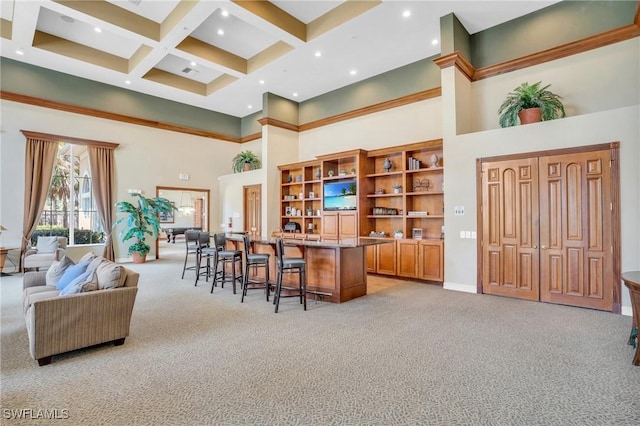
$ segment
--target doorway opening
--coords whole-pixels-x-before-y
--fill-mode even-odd
[[[201,188],[156,186],[156,196],[166,198],[176,206],[177,210],[173,214],[160,217],[160,233],[156,242],[156,259],[160,259],[160,252],[165,256],[169,255],[184,256],[184,229],[199,229],[203,231],[209,231],[210,225],[210,190]]]

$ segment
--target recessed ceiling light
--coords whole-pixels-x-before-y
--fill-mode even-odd
[[[131,82],[130,80],[126,80],[125,83],[126,84],[128,85],[132,83]]]
[[[191,63],[190,61],[190,65],[194,67],[197,65],[196,62],[192,61]]]
[[[350,72],[350,76],[351,74],[352,76],[357,74],[357,71],[355,70],[351,70]]]
[[[321,51],[316,51],[315,53],[315,57],[321,57],[322,55]]]
[[[219,29],[217,32],[218,35],[224,35],[224,31],[223,29]]]
[[[228,17],[229,16],[229,12],[227,10],[223,9],[221,11],[221,15],[225,17]]]
[[[24,52],[21,50],[16,50],[16,51],[15,53],[19,55],[24,55]]]
[[[248,109],[252,109],[252,105],[248,105]]]
[[[405,18],[407,18],[411,16],[411,11],[409,10],[405,10],[404,12],[403,10],[402,16]]]
[[[439,40],[437,39],[433,39],[432,41],[432,45],[437,45],[439,42]]]
[[[296,92],[294,92],[293,95],[293,97],[298,97],[298,93]]]
[[[259,83],[260,84],[262,85],[266,83],[265,82],[264,80],[260,80]]]
[[[97,27],[95,27],[94,30],[95,32],[100,33],[102,32],[101,28]]]

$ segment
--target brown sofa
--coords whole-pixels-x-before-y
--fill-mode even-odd
[[[129,334],[130,322],[137,291],[139,274],[126,268],[121,267],[126,276],[121,287],[98,290],[60,296],[55,287],[46,285],[46,271],[24,273],[23,290],[23,305],[29,340],[30,355],[42,366],[49,364],[53,355],[112,341],[117,345],[122,345]]]

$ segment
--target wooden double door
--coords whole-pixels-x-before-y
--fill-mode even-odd
[[[553,155],[533,155],[528,157],[481,162],[481,277],[483,293],[619,312],[619,271],[615,270],[615,246],[620,239],[613,233],[618,228],[615,220],[618,184],[611,179],[618,176],[616,168],[612,174],[612,155],[617,158],[617,143],[614,147],[595,151],[565,153]]]

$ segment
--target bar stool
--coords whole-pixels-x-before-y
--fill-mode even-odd
[[[276,238],[277,274],[277,280],[274,298],[275,308],[275,313],[278,312],[280,297],[299,297],[304,306],[305,312],[307,308],[306,297],[306,275],[305,271],[306,267],[306,260],[302,258],[284,257],[284,244],[282,238]],[[282,285],[283,275],[285,273],[298,273],[299,279],[299,283],[298,287],[286,287]],[[282,288],[283,289],[297,292],[292,294],[281,295]]]
[[[209,232],[196,232],[197,236],[196,241],[197,246],[196,263],[195,269],[196,271],[196,278],[194,286],[196,286],[200,277],[204,275],[207,282],[210,275],[211,277],[211,260],[215,258],[216,249],[211,247],[210,246],[210,236]]]
[[[224,282],[231,282],[233,286],[233,294],[236,294],[236,281],[243,287],[243,261],[242,250],[226,250],[226,238],[224,233],[215,233],[214,237],[215,255],[213,277],[214,277],[211,289],[211,294],[218,281],[224,289]],[[231,267],[231,276],[227,278],[227,266]],[[238,274],[235,273],[238,269]]]
[[[245,257],[245,264],[243,286],[243,292],[241,302],[242,303],[246,295],[250,285],[252,285],[251,289],[260,289],[264,288],[266,293],[266,300],[269,301],[270,284],[269,283],[269,265],[270,255],[267,253],[250,253],[250,240],[248,235],[243,235],[243,241]],[[264,281],[256,280],[249,280],[249,271],[250,267],[254,267],[254,274],[257,273],[258,268],[263,268],[265,273],[265,277]]]
[[[184,279],[185,271],[188,270],[195,270],[197,266],[198,246],[198,231],[192,230],[185,231],[185,236],[186,250],[183,268],[182,275],[181,279]],[[194,265],[187,267],[188,258],[191,254],[195,257],[194,261],[195,261]]]

